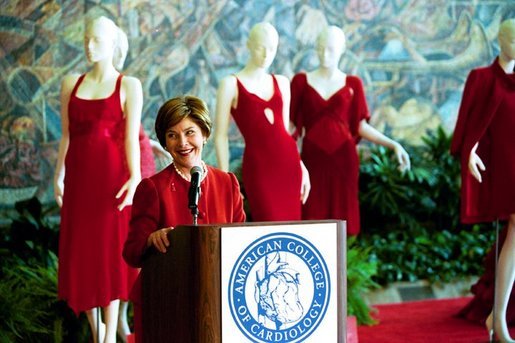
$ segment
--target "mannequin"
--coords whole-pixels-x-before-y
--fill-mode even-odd
[[[229,167],[229,153],[228,134],[230,115],[234,118],[245,140],[246,147],[243,157],[242,172],[243,182],[250,208],[251,216],[254,221],[300,220],[301,203],[306,201],[310,190],[309,176],[300,158],[294,141],[288,133],[289,123],[289,104],[290,96],[288,79],[284,76],[268,74],[268,69],[275,57],[278,44],[278,33],[271,24],[263,22],[257,24],[251,29],[247,42],[247,47],[250,55],[245,67],[234,75],[230,75],[221,80],[217,93],[215,143],[219,167],[226,172]]]
[[[515,19],[508,19],[501,23],[498,35],[500,53],[491,66],[475,69],[468,76],[465,87],[451,146],[451,153],[460,156],[462,181],[461,198],[462,202],[461,219],[463,223],[473,223],[498,220],[507,220],[506,237],[498,258],[493,309],[485,322],[492,341],[494,332],[501,342],[515,342],[510,336],[506,319],[508,303],[515,279],[515,149],[513,149],[513,132],[515,128],[515,121],[512,116],[515,111]]]
[[[93,66],[85,75],[71,74],[64,77],[61,86],[61,110],[62,132],[54,180],[54,189],[56,201],[61,208],[61,223],[59,253],[59,298],[66,300],[75,313],[86,311],[94,342],[116,342],[117,322],[121,337],[125,342],[128,329],[126,315],[127,303],[123,300],[119,319],[120,300],[128,299],[128,294],[137,276],[137,270],[128,267],[121,256],[123,245],[127,235],[130,216],[130,207],[136,187],[141,179],[141,173],[151,174],[155,171],[148,138],[142,130],[140,122],[143,100],[141,82],[133,77],[121,75],[117,69],[121,69],[128,49],[127,37],[115,23],[106,17],[100,17],[87,22],[84,39],[87,59]],[[98,306],[103,307],[103,320],[97,312]],[[148,165],[140,165],[144,159]]]
[[[302,219],[347,219],[347,230],[349,234],[359,234],[358,178],[359,170],[359,160],[355,145],[361,137],[394,150],[402,172],[410,168],[410,157],[400,144],[384,135],[368,124],[369,114],[361,80],[355,76],[347,75],[337,67],[345,48],[345,36],[342,30],[335,26],[329,26],[319,34],[317,41],[317,52],[320,62],[319,69],[306,73],[299,73],[293,78],[291,86],[291,118],[297,129],[296,136],[302,136],[303,140],[301,156],[310,174],[312,185],[311,196],[303,207]]]

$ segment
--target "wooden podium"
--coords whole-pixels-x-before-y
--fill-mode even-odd
[[[320,223],[329,223],[335,225],[337,232],[336,253],[337,259],[335,277],[331,282],[336,294],[337,320],[336,336],[338,342],[345,342],[346,336],[346,261],[345,254],[346,248],[345,223],[340,221],[294,222],[234,224],[187,226],[179,226],[169,232],[170,245],[165,255],[152,250],[148,255],[141,270],[142,288],[143,342],[222,342],[222,292],[226,292],[222,287],[222,232],[230,232],[251,230],[254,235],[259,229],[275,228],[293,228]],[[234,240],[234,246],[238,247],[240,243]],[[224,342],[232,341],[224,338]]]

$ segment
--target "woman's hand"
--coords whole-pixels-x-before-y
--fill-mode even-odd
[[[399,143],[395,143],[393,149],[399,164],[399,170],[402,172],[409,171],[411,166],[410,163],[410,159],[409,155],[403,147]]]
[[[159,230],[152,232],[147,239],[147,247],[154,246],[159,252],[164,253],[165,253],[170,243],[169,242],[167,235],[169,231],[173,230],[173,226],[168,228],[163,228]]]
[[[301,161],[302,178],[301,187],[301,200],[302,204],[305,204],[309,195],[311,187],[309,175],[309,173],[303,162]]]
[[[142,178],[138,178],[134,177],[126,181],[124,185],[121,188],[116,195],[116,199],[119,199],[125,192],[125,197],[124,197],[122,202],[118,205],[118,210],[121,211],[127,206],[132,205],[132,203],[135,191],[138,185]]]
[[[486,168],[480,157],[477,155],[476,151],[478,147],[478,143],[476,143],[470,152],[468,166],[469,170],[472,175],[477,181],[481,183],[482,181],[482,177],[480,171],[480,170],[485,172]]]

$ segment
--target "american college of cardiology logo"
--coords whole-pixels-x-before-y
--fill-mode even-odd
[[[328,306],[330,295],[330,282],[328,269],[324,260],[317,249],[307,240],[295,234],[282,232],[266,235],[253,242],[241,253],[232,269],[228,286],[230,312],[240,331],[253,342],[301,342],[311,335],[323,319]]]

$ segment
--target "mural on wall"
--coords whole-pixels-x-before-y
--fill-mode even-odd
[[[341,61],[342,70],[361,77],[365,85],[373,126],[409,144],[419,144],[422,134],[441,125],[449,132],[453,129],[465,79],[470,69],[491,63],[498,51],[496,37],[499,24],[503,19],[515,16],[515,3],[508,1],[436,0],[431,2],[419,0],[286,0],[282,1],[208,0],[184,1],[174,0],[20,1],[0,1],[0,206],[10,206],[16,201],[36,195],[44,202],[53,201],[52,179],[60,134],[60,82],[65,73],[84,72],[88,69],[82,42],[85,18],[105,15],[116,21],[128,34],[130,47],[123,73],[140,78],[144,89],[143,127],[153,137],[153,123],[158,108],[167,98],[184,93],[197,95],[204,99],[214,114],[217,83],[221,78],[242,68],[246,60],[246,38],[251,26],[260,21],[270,21],[280,34],[280,45],[271,71],[291,77],[299,71],[315,69],[317,60],[313,46],[318,34],[326,24],[341,26],[347,34],[347,50]],[[244,142],[233,124],[230,133],[232,162],[230,167],[237,168]],[[211,141],[204,151],[208,163],[217,164]]]

